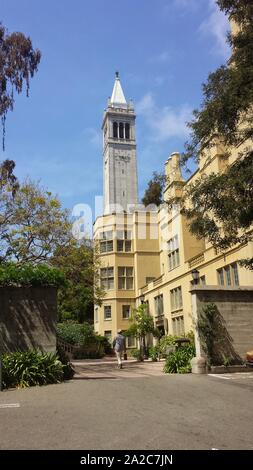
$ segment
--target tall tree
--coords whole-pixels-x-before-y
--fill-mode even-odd
[[[189,125],[191,129],[191,140],[186,145],[186,152],[183,159],[183,163],[193,156],[197,161],[200,155],[210,150],[218,139],[224,144],[224,159],[228,158],[232,148],[237,155],[236,161],[221,174],[214,173],[196,180],[194,184],[188,186],[182,201],[183,211],[188,217],[191,232],[212,242],[214,246],[223,250],[235,244],[252,240],[252,233],[250,229],[253,221],[253,105],[253,0],[217,0],[218,7],[228,15],[235,28],[228,36],[228,41],[231,47],[231,56],[227,64],[222,66],[209,75],[207,82],[203,86],[203,102],[200,110],[194,110],[194,119]],[[245,262],[246,266],[253,268],[253,259],[249,259]]]
[[[163,191],[165,186],[166,180],[166,179],[165,175],[157,173],[158,172],[153,172],[153,176],[152,178],[148,183],[147,190],[146,188],[144,195],[142,199],[142,202],[146,207],[151,204],[155,204],[158,208],[163,201]]]
[[[10,191],[6,191],[4,199],[1,197],[0,214],[0,223],[2,220],[2,226],[0,234],[1,248],[1,259],[6,261],[11,260],[15,260],[19,263],[39,263],[47,261],[58,246],[64,246],[69,240],[71,227],[67,210],[62,209],[60,201],[48,191],[41,187],[37,184],[27,180],[26,182],[15,189],[15,197]]]
[[[29,95],[30,79],[37,70],[41,58],[41,54],[39,50],[34,50],[32,44],[31,39],[20,32],[16,32],[9,34],[4,26],[0,24],[0,116],[2,121],[3,131],[3,149],[4,147],[5,125],[7,112],[14,109],[14,91],[21,93],[25,84],[27,97]]]
[[[156,333],[154,325],[153,317],[147,313],[147,304],[142,304],[136,309],[134,309],[132,315],[130,319],[131,324],[126,333],[127,336],[133,336],[137,338],[140,342],[140,349],[142,358],[145,358],[147,354],[146,347],[146,335],[149,333]]]
[[[94,308],[94,304],[100,304],[103,293],[96,281],[98,276],[99,264],[98,256],[91,246],[87,241],[77,241],[73,239],[65,246],[59,246],[54,253],[50,261],[51,264],[61,269],[64,273],[67,280],[67,286],[58,290],[58,308],[59,320],[62,321],[71,319],[80,322],[93,322]]]

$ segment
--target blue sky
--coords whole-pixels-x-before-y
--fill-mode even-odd
[[[16,98],[14,111],[8,115],[6,126],[6,151],[0,155],[0,159],[11,158],[16,161],[16,174],[21,180],[28,176],[58,195],[65,207],[72,208],[75,204],[84,203],[94,207],[94,197],[102,194],[102,140],[101,127],[103,111],[113,87],[115,70],[119,70],[122,85],[126,98],[134,100],[137,116],[137,130],[139,189],[140,198],[153,171],[161,171],[169,154],[174,151],[182,151],[187,135],[186,121],[190,119],[192,109],[198,107],[201,101],[201,86],[208,74],[227,59],[229,52],[225,40],[228,21],[215,5],[215,0],[24,0],[0,0],[0,20],[10,31],[21,31],[32,38],[33,45],[41,50],[42,58],[38,72],[32,80],[29,99],[23,95]]]

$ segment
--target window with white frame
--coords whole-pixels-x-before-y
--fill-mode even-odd
[[[122,305],[122,318],[125,319],[129,319],[131,315],[131,309],[130,305]]]
[[[118,289],[125,290],[133,290],[133,267],[118,267]]]
[[[183,303],[182,302],[182,293],[181,286],[171,290],[170,292],[171,306],[171,310],[173,311],[182,308]]]
[[[105,305],[104,308],[104,319],[107,320],[111,320],[111,306],[109,305]]]
[[[100,235],[100,253],[111,252],[113,251],[113,232],[110,230],[99,233],[101,234]]]
[[[126,339],[126,347],[129,348],[136,348],[136,338],[133,336],[128,336]]]
[[[160,316],[164,314],[164,309],[163,298],[163,294],[159,295],[154,298],[155,304],[155,314],[156,316]]]
[[[101,268],[100,270],[100,274],[101,288],[105,289],[106,290],[112,290],[114,287],[114,268],[112,267],[108,267],[106,268]]]
[[[172,327],[173,335],[177,336],[181,336],[184,335],[185,331],[184,324],[184,319],[183,315],[182,315],[172,318]]]
[[[234,263],[217,270],[218,280],[218,284],[224,286],[239,286],[239,281],[238,264]]]
[[[131,231],[125,230],[118,230],[117,233],[117,251],[122,252],[131,252],[132,248],[132,235]]]
[[[176,235],[168,241],[168,260],[169,270],[171,270],[177,267],[180,263],[179,250],[178,235]]]

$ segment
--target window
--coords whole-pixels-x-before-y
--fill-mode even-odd
[[[164,314],[163,296],[164,295],[159,295],[154,298],[155,304],[155,314],[156,316],[160,316]]]
[[[94,318],[95,323],[98,323],[98,307],[95,307]]]
[[[125,137],[126,139],[130,139],[130,127],[129,123],[126,123],[125,126]]]
[[[184,335],[185,331],[184,326],[184,317],[182,316],[178,316],[173,318],[172,319],[172,327],[173,335],[177,336],[181,336]]]
[[[118,138],[118,124],[119,123],[115,122],[113,124],[113,138]]]
[[[169,270],[171,270],[178,266],[179,266],[180,262],[179,252],[178,239],[178,235],[176,235],[168,241],[168,252],[169,250],[168,258]]]
[[[133,267],[118,267],[118,288],[122,290],[132,290],[133,288]]]
[[[111,306],[107,306],[109,305],[105,306],[104,307],[104,319],[107,320],[111,320]]]
[[[182,292],[181,287],[176,287],[178,288],[173,289],[170,291],[171,305],[171,309],[172,311],[175,310],[182,308]]]
[[[125,319],[129,319],[131,315],[131,310],[130,305],[123,305],[122,308],[122,318]]]
[[[238,268],[237,263],[235,263],[231,265],[232,269],[232,274],[233,280],[235,285],[239,286],[239,279]]]
[[[119,230],[121,231],[117,231],[117,251],[122,252],[130,252],[132,249],[132,243],[131,241],[132,235],[130,231]]]
[[[237,263],[232,263],[234,264],[228,265],[226,266],[218,270],[217,269],[218,279],[218,284],[224,286],[239,286],[239,278],[238,267]]]
[[[126,338],[126,347],[129,348],[136,348],[136,338],[134,336],[130,336]]]
[[[105,336],[111,344],[112,341],[112,331],[110,330],[105,330],[104,332],[104,336]]]
[[[123,123],[120,123],[119,126],[119,138],[122,139],[124,138],[124,127]]]
[[[105,268],[101,268],[100,272],[101,286],[101,287],[105,289],[110,290],[114,288],[114,268],[112,267],[109,267]]]
[[[100,244],[100,253],[110,252],[113,251],[113,240],[108,240],[106,241],[101,241]]]

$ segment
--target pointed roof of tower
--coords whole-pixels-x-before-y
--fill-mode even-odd
[[[127,104],[122,88],[120,81],[119,74],[119,72],[116,72],[115,75],[115,81],[113,90],[111,98],[111,104],[115,106],[116,105],[124,105],[126,106]]]

